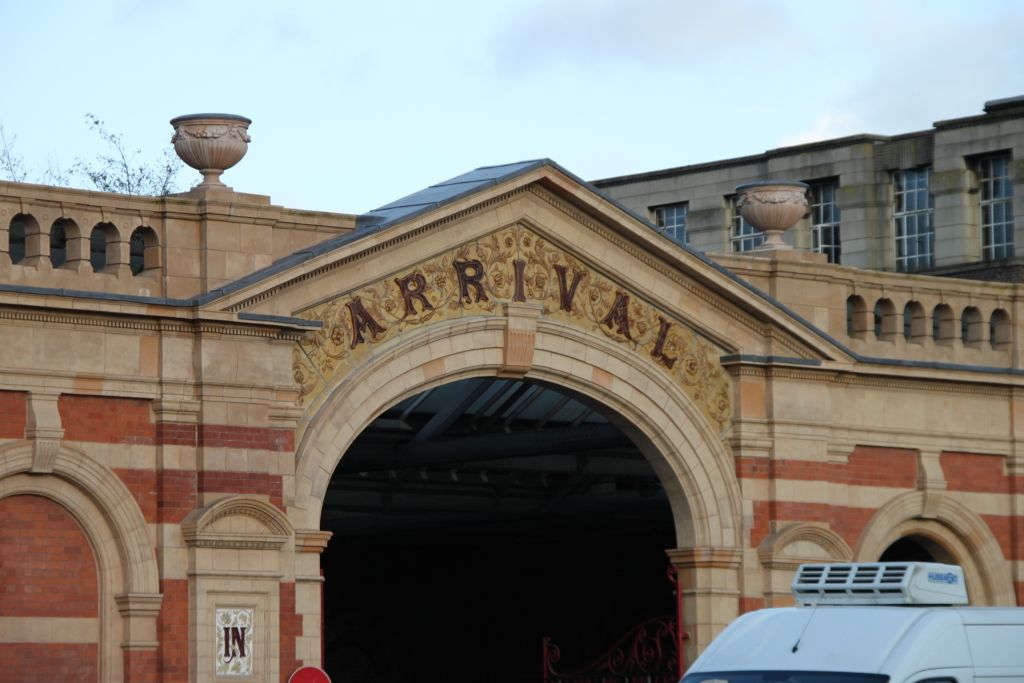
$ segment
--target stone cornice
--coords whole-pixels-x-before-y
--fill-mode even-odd
[[[742,557],[742,550],[738,548],[696,547],[692,548],[670,549],[666,551],[672,565],[679,569],[698,568],[714,568],[735,569],[739,567]]]
[[[308,553],[321,553],[325,550],[333,532],[328,531],[305,529],[296,529],[295,534],[295,544],[297,552]]]
[[[264,324],[250,324],[244,321],[220,321],[214,322],[165,319],[156,318],[149,312],[111,314],[100,311],[93,313],[69,313],[36,309],[6,309],[0,309],[0,320],[5,320],[52,325],[65,325],[71,327],[83,326],[190,335],[198,333],[217,334],[228,336],[244,336],[295,341],[305,336],[306,331],[285,329]]]

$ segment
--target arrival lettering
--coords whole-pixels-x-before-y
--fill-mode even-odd
[[[367,332],[374,338],[384,333],[387,330],[377,322],[365,308],[359,297],[353,297],[352,301],[348,302],[346,305],[350,313],[352,328],[352,341],[349,348],[354,349],[359,343],[365,343],[365,339],[362,333]]]

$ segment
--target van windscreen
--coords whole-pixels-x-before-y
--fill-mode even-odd
[[[801,671],[775,670],[777,671],[739,671],[705,672],[688,674],[683,678],[682,683],[886,683],[889,679],[888,675],[857,673]]]

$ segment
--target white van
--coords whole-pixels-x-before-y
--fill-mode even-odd
[[[745,614],[730,624],[692,665],[683,679],[684,683],[919,683],[1024,682],[1024,609],[969,607],[962,569],[958,566],[928,563],[802,564],[792,585],[798,607],[761,610]]]

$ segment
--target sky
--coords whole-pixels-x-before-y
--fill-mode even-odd
[[[237,113],[253,119],[248,155],[222,179],[237,191],[269,195],[273,203],[301,209],[359,213],[476,167],[546,157],[589,180],[752,154],[787,145],[860,133],[893,134],[927,129],[937,120],[980,114],[985,101],[1024,94],[1024,0],[498,0],[239,2],[232,0],[0,0],[6,57],[0,101],[0,125],[10,148],[37,182],[46,166],[68,169],[107,150],[85,119],[94,114],[146,162],[169,146],[173,116],[199,112]],[[199,173],[184,167],[178,178],[182,191],[199,181]]]

